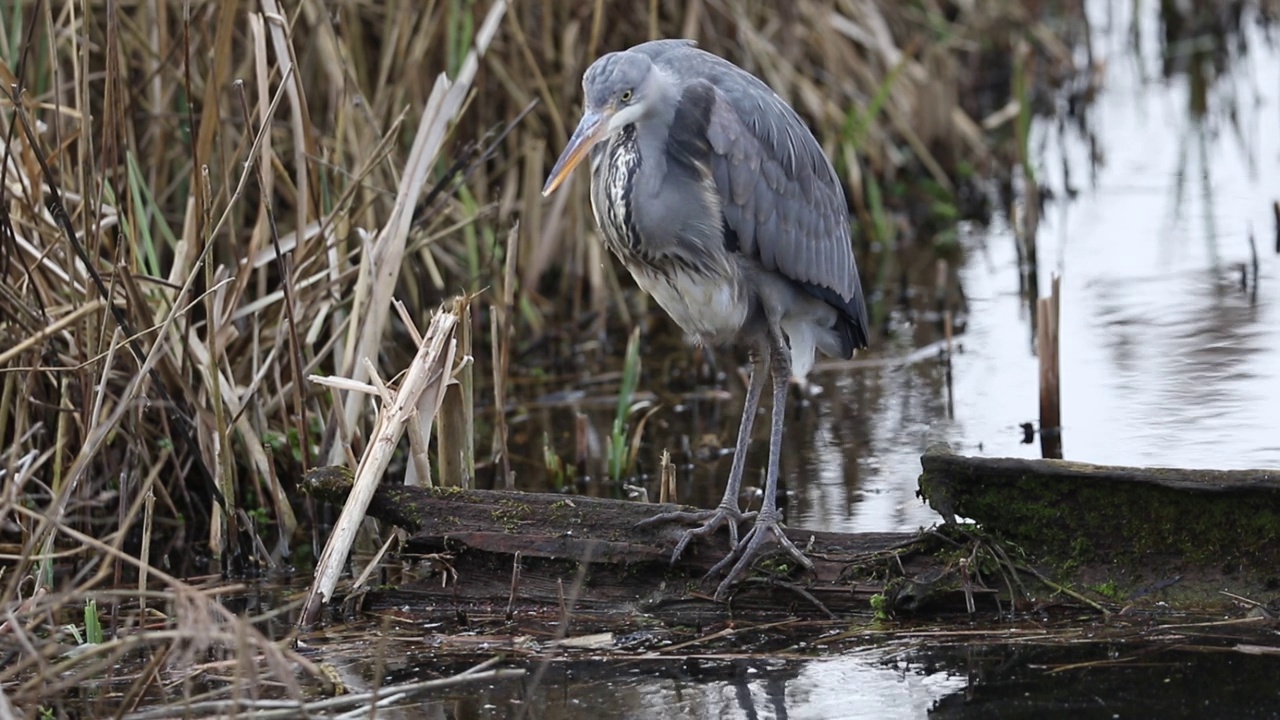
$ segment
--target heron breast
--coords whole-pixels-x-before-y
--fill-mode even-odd
[[[710,344],[722,344],[735,340],[750,313],[738,265],[726,256],[687,257],[690,248],[679,249],[668,237],[655,244],[652,236],[647,243],[637,225],[635,184],[642,162],[633,126],[628,126],[598,154],[593,156],[592,206],[606,246],[623,262],[641,289],[653,297],[692,341]]]
[[[662,272],[645,267],[628,267],[638,285],[662,307],[692,341],[708,344],[722,344],[734,340],[747,320],[749,307],[737,278],[695,273],[682,268],[675,268]]]

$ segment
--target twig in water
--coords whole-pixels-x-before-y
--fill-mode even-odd
[[[1065,586],[1059,584],[1051,580],[1038,571],[1028,566],[1018,565],[1012,566],[1019,571],[1033,575],[1042,583],[1058,592],[1065,594],[1089,606],[1105,616],[1111,616],[1111,611],[1096,602],[1073,590]]]
[[[562,578],[557,578],[557,589],[560,612],[560,621],[562,626],[568,624],[569,620],[569,615],[566,603]]]
[[[1261,610],[1265,614],[1270,618],[1272,615],[1266,604],[1240,595],[1223,590],[1219,593],[1239,602]]]
[[[518,591],[521,575],[521,568],[520,563],[521,555],[521,551],[516,551],[513,560],[509,598],[505,615],[507,621],[509,622],[513,619],[514,613],[514,604]]]
[[[756,632],[794,624],[802,622],[799,618],[789,618],[784,620],[757,625],[740,625],[726,628],[720,631],[662,648],[660,652],[650,653],[654,658],[673,654],[693,646],[729,637],[745,632]],[[757,578],[753,579],[749,578],[749,580],[761,581]]]

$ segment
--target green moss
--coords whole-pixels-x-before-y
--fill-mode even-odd
[[[1123,599],[1123,594],[1114,580],[1109,579],[1101,583],[1090,587],[1090,589],[1096,593],[1111,600],[1119,602]]]
[[[877,621],[887,621],[891,619],[890,612],[890,602],[888,596],[882,593],[871,596],[870,601],[871,608]]]
[[[1086,563],[1098,560],[1135,566],[1155,557],[1173,557],[1197,564],[1272,566],[1280,559],[1280,496],[1268,491],[1200,492],[1170,488],[1147,483],[1118,482],[1086,477],[1070,480],[1024,476],[1011,481],[989,482],[973,479],[953,483],[924,474],[920,480],[921,493],[937,508],[946,507],[957,515],[971,519],[1001,537],[1026,546],[1037,556],[1061,563]]]
[[[503,527],[504,531],[514,533],[521,523],[531,515],[532,509],[526,504],[509,498],[505,498],[499,501],[499,507],[492,512],[492,516],[495,522]]]
[[[761,559],[756,565],[756,568],[762,571],[779,576],[787,576],[793,571],[794,567],[788,556],[782,555],[777,555]]]
[[[480,498],[474,495],[469,494],[469,491],[457,486],[436,486],[428,489],[435,497],[451,499],[457,501],[461,501],[473,503],[477,503],[482,502]]]
[[[550,518],[554,523],[560,523],[565,525],[580,524],[581,519],[576,507],[569,498],[555,502],[548,506]]]
[[[344,502],[352,484],[354,476],[351,470],[344,466],[323,466],[312,469],[306,473],[301,487],[304,492],[324,501],[338,503]]]

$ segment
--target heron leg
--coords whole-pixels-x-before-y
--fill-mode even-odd
[[[813,564],[782,531],[777,505],[777,489],[786,401],[789,387],[791,365],[789,349],[778,333],[771,333],[774,344],[770,368],[773,384],[773,398],[772,419],[764,501],[752,528],[726,557],[709,571],[708,576],[713,576],[736,559],[730,571],[718,587],[715,596],[716,600],[723,600],[732,586],[747,573],[771,534],[782,549],[807,569],[812,570]]]
[[[738,504],[747,453],[750,443],[754,420],[767,380],[771,353],[768,345],[763,345],[760,350],[752,349],[750,356],[752,366],[744,408],[727,485],[723,498],[716,509],[690,512],[681,511],[664,513],[642,521],[641,526],[665,522],[702,522],[701,526],[685,531],[672,553],[672,563],[676,562],[694,538],[712,536],[723,524],[728,526],[731,549],[739,544],[738,523],[753,517],[756,513],[743,513]]]

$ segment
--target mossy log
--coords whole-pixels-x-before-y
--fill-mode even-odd
[[[1244,470],[1234,471],[1106,466],[1057,460],[965,457],[939,445],[923,455],[919,494],[950,523],[960,518],[974,521],[994,537],[1012,544],[1055,569],[1056,576],[1109,584],[1121,598],[1136,595],[1167,582],[1177,600],[1200,604],[1225,591],[1268,602],[1280,599],[1280,470]]]
[[[509,610],[558,613],[570,604],[575,616],[613,617],[620,620],[643,613],[673,623],[703,623],[733,615],[757,618],[871,616],[879,612],[943,612],[964,610],[967,598],[995,592],[968,586],[948,561],[939,559],[935,550],[943,541],[935,536],[901,533],[837,534],[789,528],[787,534],[816,565],[812,574],[778,556],[758,561],[755,573],[742,583],[727,604],[711,600],[718,579],[704,581],[704,576],[730,549],[725,529],[708,541],[693,543],[675,565],[670,560],[684,525],[637,526],[640,521],[659,513],[688,507],[556,494],[379,486],[367,514],[409,532],[402,556],[439,556],[450,575],[446,583],[438,575],[413,581],[388,580],[387,587],[365,594],[365,608],[410,607],[416,612],[503,614]],[[350,474],[335,467],[314,471],[305,485],[312,496],[337,505],[343,502],[350,485]]]
[[[684,528],[679,525],[639,526],[641,520],[680,507],[569,495],[381,486],[375,495],[368,514],[409,532],[401,554],[432,557],[432,567],[447,569],[448,578],[388,578],[383,588],[363,596],[369,609],[408,607],[414,615],[558,613],[571,609],[575,617],[596,616],[614,625],[645,615],[671,623],[698,624],[733,616],[759,619],[864,615],[943,615],[978,608],[1042,607],[1059,602],[1115,608],[1134,603],[1177,609],[1215,609],[1244,598],[1280,607],[1280,475],[1271,471],[1221,471],[1112,467],[1053,460],[963,457],[937,446],[923,456],[920,495],[948,521],[942,529],[919,533],[828,533],[788,527],[787,534],[816,564],[811,573],[778,556],[762,559],[726,605],[710,599],[718,578],[704,578],[730,547],[726,530],[695,544],[673,565],[669,557]],[[350,473],[337,467],[314,470],[304,487],[317,499],[341,505],[350,487]]]

